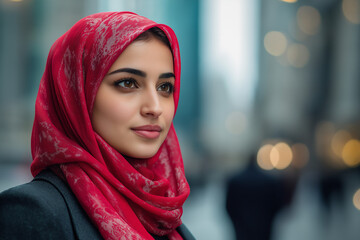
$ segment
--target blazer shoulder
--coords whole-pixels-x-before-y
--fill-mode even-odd
[[[183,239],[188,240],[195,240],[195,238],[189,230],[185,225],[186,224],[184,224],[180,225],[177,229],[177,230],[179,233],[183,238]]]
[[[72,231],[71,221],[65,201],[61,194],[51,183],[44,181],[33,181],[32,182],[15,187],[5,191],[0,194],[0,239],[74,239],[73,229]]]

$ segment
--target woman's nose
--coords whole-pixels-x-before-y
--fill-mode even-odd
[[[155,118],[159,117],[162,113],[162,109],[160,99],[160,97],[157,91],[155,90],[147,91],[146,90],[146,94],[144,94],[142,107],[141,110],[141,114],[146,117],[150,117]]]

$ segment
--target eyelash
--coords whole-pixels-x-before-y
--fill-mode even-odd
[[[122,78],[122,79],[115,81],[114,84],[116,87],[124,88],[127,89],[138,88],[138,85],[135,79],[131,78]],[[134,87],[130,87],[122,86],[119,84],[124,83],[126,82],[130,82],[129,83],[134,85]]]
[[[174,91],[174,87],[173,83],[169,82],[165,81],[167,82],[163,82],[158,88],[162,87],[163,86],[168,86],[169,88],[169,90],[164,92],[167,92],[165,93],[172,94]]]
[[[114,84],[117,88],[118,87],[125,89],[132,89],[137,88],[139,87],[137,81],[133,78],[125,78],[118,80],[114,82]],[[170,95],[171,94],[175,91],[174,86],[174,84],[170,82],[166,81],[162,83],[156,88],[158,89],[163,86],[168,86],[169,88],[169,90],[168,91],[164,91],[165,93]],[[125,82],[128,82],[128,84],[132,84],[132,86],[131,87],[121,86],[120,84],[124,83],[125,85]]]

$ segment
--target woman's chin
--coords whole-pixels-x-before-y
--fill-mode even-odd
[[[151,149],[151,151],[142,151],[131,153],[133,152],[127,153],[122,153],[120,152],[125,158],[129,160],[134,159],[148,159],[156,155],[157,151],[154,151],[154,149]],[[158,148],[157,149],[158,151]]]

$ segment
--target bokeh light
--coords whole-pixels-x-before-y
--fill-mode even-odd
[[[351,138],[351,134],[347,131],[343,130],[340,130],[336,132],[332,139],[331,144],[332,151],[334,152],[337,157],[341,158],[342,156],[342,152],[345,145]]]
[[[293,153],[293,159],[292,164],[295,168],[299,169],[304,167],[308,162],[310,157],[310,154],[308,148],[305,144],[301,143],[297,143],[293,145],[292,145],[291,149]]]
[[[277,31],[271,31],[266,34],[264,38],[264,46],[267,52],[272,55],[274,56],[278,56],[282,55],[285,51],[287,47],[287,40],[286,36],[282,33]]]
[[[271,161],[276,169],[282,170],[288,167],[291,163],[293,158],[293,154],[291,149],[288,144],[287,144],[283,142],[279,142],[281,143],[277,143],[273,148],[270,154]]]
[[[343,0],[342,3],[342,10],[345,17],[348,21],[355,24],[359,24],[360,22],[360,0]]]
[[[287,3],[293,3],[297,2],[297,0],[280,0]]]
[[[287,59],[290,64],[291,65],[297,68],[301,68],[305,66],[309,61],[310,57],[310,53],[308,49],[305,45],[299,44],[291,44],[288,49],[287,52]]]
[[[359,210],[360,210],[360,189],[358,189],[355,193],[353,197],[353,203],[355,207]]]
[[[303,6],[298,9],[297,14],[297,22],[300,30],[306,34],[311,35],[315,35],[318,31],[320,27],[321,23],[321,16],[318,10],[313,7],[309,6]]]
[[[292,150],[288,144],[284,142],[278,142],[278,143],[274,145],[270,144],[267,144],[261,147],[258,152],[257,157],[257,162],[260,167],[265,170],[271,170],[275,168],[279,170],[282,170],[288,167],[291,163],[293,159],[293,154]]]
[[[342,156],[344,163],[350,167],[354,167],[360,164],[360,141],[359,141],[356,139],[352,139],[348,141],[343,148],[342,152]]]
[[[273,147],[271,144],[267,144],[263,146],[259,149],[257,156],[257,162],[260,168],[264,169],[265,170],[272,170],[274,167],[270,159],[270,152],[272,151]]]
[[[274,147],[273,146],[270,152],[270,161],[273,167],[276,167],[280,160],[280,153],[278,149]]]

